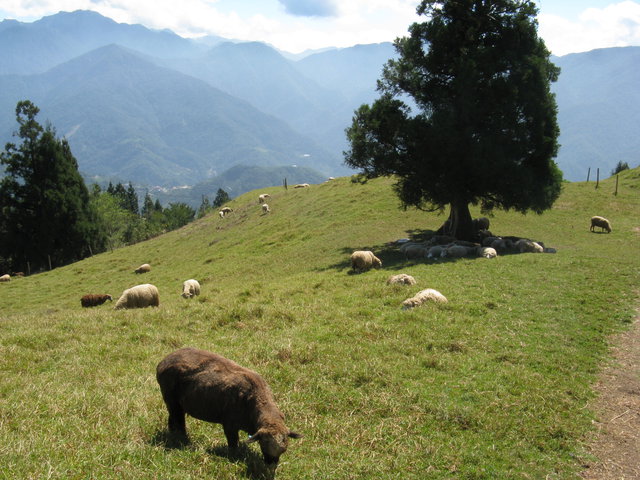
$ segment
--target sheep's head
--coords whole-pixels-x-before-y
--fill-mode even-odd
[[[272,430],[274,429],[261,428],[247,441],[250,443],[258,441],[266,464],[272,471],[276,469],[280,456],[287,450],[289,438],[300,438],[302,435],[287,429],[285,432]]]
[[[112,301],[113,300],[111,295],[106,295],[106,300]]]
[[[410,298],[405,300],[402,302],[402,309],[404,310],[411,309],[419,305],[420,301],[414,298]]]
[[[382,264],[382,262],[379,258],[375,257],[374,256],[372,263],[373,263],[373,267],[377,269],[381,268]]]
[[[188,299],[192,297],[193,295],[193,293],[188,288],[183,291],[182,296],[183,298]]]

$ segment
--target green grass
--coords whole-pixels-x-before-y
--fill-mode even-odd
[[[166,413],[155,379],[155,366],[166,354],[184,345],[213,350],[261,373],[270,384],[290,428],[304,434],[281,459],[277,479],[574,478],[579,471],[594,414],[586,408],[593,395],[592,384],[607,358],[609,335],[629,327],[638,298],[640,281],[640,169],[621,173],[619,195],[613,196],[614,178],[596,184],[568,183],[554,209],[540,216],[497,212],[490,227],[495,234],[528,236],[558,249],[558,254],[528,254],[444,262],[407,262],[388,242],[437,228],[445,217],[399,208],[388,178],[358,185],[345,178],[304,189],[269,188],[271,215],[261,215],[255,191],[237,198],[229,204],[236,211],[225,220],[213,215],[155,239],[48,272],[0,284],[0,478],[103,479],[139,479],[262,478],[262,463],[256,446],[246,447],[240,457],[229,458],[221,426],[187,419],[191,444],[173,449],[165,433]],[[125,288],[150,281],[160,289],[161,307],[115,312],[110,304],[82,310],[79,299],[85,293],[111,293],[116,299]],[[349,253],[371,247],[383,261],[383,269],[356,275],[349,274]],[[450,302],[402,312],[400,302],[422,288],[437,288]],[[182,280],[196,277],[202,284],[202,295],[191,301],[180,298]],[[412,287],[389,287],[385,278],[398,271],[414,275],[419,285]],[[589,233],[589,217],[598,214],[612,220],[612,234]],[[150,263],[153,271],[142,276],[132,273],[140,263]]]

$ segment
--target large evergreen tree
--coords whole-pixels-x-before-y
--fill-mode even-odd
[[[2,210],[2,228],[4,235],[0,240],[0,256],[11,259],[14,269],[26,270],[27,262],[35,270],[48,267],[50,259],[52,265],[56,266],[80,259],[94,252],[104,250],[106,238],[97,225],[97,215],[90,203],[89,193],[79,172],[77,163],[66,140],[57,138],[54,129],[50,126],[43,128],[36,120],[39,109],[28,100],[18,102],[15,116],[20,127],[16,135],[22,139],[20,146],[9,142],[0,156],[0,162],[5,168],[5,176],[0,182],[0,206]]]
[[[382,175],[397,175],[396,189],[402,204],[433,211],[451,207],[448,225],[454,237],[470,239],[473,235],[469,204],[479,204],[485,214],[496,208],[526,212],[530,210],[539,213],[551,207],[561,190],[562,175],[553,159],[557,152],[559,130],[556,119],[557,108],[549,83],[557,80],[559,70],[549,59],[550,54],[537,33],[536,8],[532,0],[423,0],[418,7],[418,14],[427,16],[427,21],[409,26],[410,36],[395,40],[398,58],[387,63],[377,87],[382,96],[371,105],[363,105],[356,112],[351,127],[346,130],[351,149],[345,153],[345,164],[362,170],[365,177],[371,178]]]

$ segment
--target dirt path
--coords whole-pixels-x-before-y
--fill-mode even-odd
[[[629,330],[613,338],[612,362],[603,372],[595,388],[599,395],[591,406],[598,414],[597,434],[588,451],[598,460],[586,462],[581,477],[588,480],[614,480],[640,479],[640,308],[634,323]]]

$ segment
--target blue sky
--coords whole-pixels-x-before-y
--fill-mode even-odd
[[[392,40],[407,33],[407,28],[412,22],[423,20],[414,13],[419,0],[138,0],[0,0],[0,19],[11,18],[27,22],[62,11],[93,10],[122,23],[140,23],[150,28],[161,29],[167,28],[183,36],[189,37],[209,34],[240,40],[263,41],[292,53],[333,46],[345,47],[360,43],[374,43]],[[640,45],[640,0],[535,0],[539,8],[539,32],[549,48],[556,55],[614,46]]]

